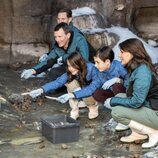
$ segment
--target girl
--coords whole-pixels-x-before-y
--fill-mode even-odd
[[[89,119],[93,119],[97,117],[98,115],[98,107],[95,100],[91,96],[94,91],[102,85],[98,77],[99,72],[92,63],[87,63],[80,54],[81,53],[73,52],[67,59],[67,72],[62,75],[55,80],[51,82],[46,84],[39,89],[31,91],[29,94],[32,98],[34,98],[42,94],[43,93],[47,93],[51,91],[59,88],[65,85],[66,85],[68,93],[61,96],[57,98],[57,101],[64,103],[68,101],[69,99],[69,104],[72,109],[70,113],[70,116],[76,120],[79,116],[79,106],[86,103],[86,107],[87,106],[89,110],[89,114],[88,115]]]
[[[139,39],[133,39],[129,39],[119,44],[121,51],[119,55],[123,65],[125,65],[130,75],[126,92],[126,97],[122,98],[124,96],[117,97],[113,97],[106,100],[105,104],[107,107],[111,106],[112,110],[112,117],[117,121],[129,126],[132,132],[129,136],[119,139],[123,142],[134,142],[137,140],[144,140],[148,138],[148,142],[142,144],[142,148],[147,148],[154,147],[158,142],[158,107],[153,108],[153,104],[152,100],[158,101],[158,100],[151,96],[151,90],[156,87],[153,82],[158,83],[155,75],[154,68],[152,64],[151,59],[147,53],[142,43]],[[150,98],[149,96],[150,93]]]

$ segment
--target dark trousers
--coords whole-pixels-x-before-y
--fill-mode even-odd
[[[126,91],[125,92],[125,87],[120,83],[116,83],[110,87],[112,88],[110,89],[105,90],[101,89],[98,89],[94,92],[92,96],[93,96],[94,99],[98,102],[103,102],[108,98],[110,98],[118,94],[119,93],[125,93]]]

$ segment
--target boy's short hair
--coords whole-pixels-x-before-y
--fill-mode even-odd
[[[105,62],[108,58],[109,59],[111,63],[114,59],[114,53],[112,49],[113,48],[108,47],[110,46],[105,46],[101,48],[97,51],[95,56],[100,58],[101,60]]]

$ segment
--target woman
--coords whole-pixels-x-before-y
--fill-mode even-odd
[[[148,142],[142,144],[142,148],[147,148],[154,147],[158,142],[158,110],[152,108],[152,102],[149,101],[148,96],[153,85],[153,79],[155,74],[153,65],[152,64],[151,59],[147,53],[141,41],[138,39],[132,38],[134,39],[129,39],[119,44],[120,49],[121,51],[119,55],[123,65],[125,65],[130,75],[127,86],[126,95],[125,97],[121,96],[113,97],[106,100],[106,107],[111,106],[112,110],[112,116],[116,121],[129,126],[132,132],[130,136],[122,137],[120,140],[123,142],[134,142],[137,140],[144,140],[148,138]]]
[[[29,94],[32,98],[34,98],[42,94],[43,93],[47,93],[51,91],[59,88],[65,85],[66,85],[68,93],[61,96],[57,98],[57,101],[64,103],[68,101],[69,101],[70,106],[72,109],[70,115],[72,118],[77,119],[79,116],[79,107],[84,104],[85,106],[85,102],[89,110],[89,114],[88,115],[89,119],[93,119],[97,117],[98,115],[98,107],[95,100],[91,96],[94,91],[102,85],[98,77],[99,72],[92,63],[87,63],[83,58],[80,53],[74,52],[67,59],[67,72],[62,75],[55,80],[51,82],[46,84],[40,88],[36,90],[31,91]]]

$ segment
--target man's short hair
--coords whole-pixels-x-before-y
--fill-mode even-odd
[[[60,8],[57,12],[57,13],[61,13],[66,12],[68,18],[71,18],[72,17],[72,13],[71,9],[67,8]]]
[[[58,24],[57,24],[54,29],[54,31],[60,31],[58,30],[62,28],[64,30],[65,34],[71,33],[72,31],[70,27],[67,23],[62,22]]]

